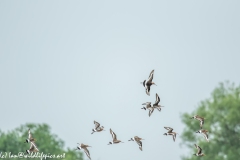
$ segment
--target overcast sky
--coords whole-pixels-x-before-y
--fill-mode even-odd
[[[213,89],[218,86],[218,83],[227,80],[239,84],[240,55],[240,1],[236,0],[229,1],[221,0],[203,1],[182,0],[162,1],[122,0],[117,2],[109,0],[101,1],[0,1],[0,101],[1,113],[0,130],[8,131],[27,123],[46,123],[50,125],[53,132],[66,142],[66,147],[75,148],[78,143],[85,143],[94,146],[89,149],[92,160],[128,160],[132,159],[145,160],[171,159],[180,160],[180,156],[189,152],[181,145],[179,135],[174,143],[172,137],[163,135],[166,131],[163,127],[168,126],[181,135],[184,129],[184,125],[180,118],[181,113],[192,112],[198,105],[200,101],[209,97]],[[155,93],[158,93],[161,99],[161,104],[165,106],[160,113],[156,109],[149,119],[147,111],[141,110],[142,103],[149,101],[155,102]],[[158,85],[151,87],[150,96],[146,95],[145,90],[140,82],[148,78],[149,73],[155,69],[153,81]],[[106,131],[91,135],[94,119],[104,126]],[[117,138],[125,143],[110,146],[106,144],[111,141],[110,128],[117,134]],[[144,138],[142,153],[136,143],[126,141],[135,135]]]

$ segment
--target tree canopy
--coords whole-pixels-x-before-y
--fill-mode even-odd
[[[57,135],[51,133],[50,131],[50,127],[46,124],[36,124],[28,123],[30,124],[21,125],[20,127],[6,133],[0,131],[0,154],[5,155],[5,153],[9,154],[11,151],[11,155],[18,155],[18,153],[22,152],[26,155],[27,155],[26,150],[30,148],[30,144],[26,143],[24,143],[25,141],[28,137],[28,129],[30,129],[33,136],[36,140],[36,144],[39,150],[39,153],[47,154],[52,155],[65,155],[64,158],[51,158],[52,160],[58,160],[62,159],[67,160],[72,160],[74,159],[83,160],[82,152],[78,152],[73,149],[66,148],[68,149],[66,151],[64,148],[64,141],[60,139]],[[8,156],[7,155],[4,159],[8,160],[13,159]],[[22,158],[23,160],[30,159],[37,159],[35,158]],[[46,158],[46,159],[50,159],[50,158]]]
[[[205,100],[200,102],[199,107],[191,113],[184,113],[181,117],[183,122],[186,126],[182,135],[181,136],[182,140],[182,144],[190,148],[189,156],[182,157],[183,160],[197,160],[199,157],[192,155],[198,151],[194,146],[195,143],[201,147],[203,152],[207,155],[200,158],[206,160],[235,160],[239,159],[240,155],[240,86],[236,86],[227,82],[224,83],[220,83],[218,87],[212,92],[211,97]],[[203,128],[209,131],[209,142],[206,141],[202,134],[194,133],[199,130],[200,130],[199,121],[191,119],[189,118],[195,115],[198,115],[206,118],[204,123]]]

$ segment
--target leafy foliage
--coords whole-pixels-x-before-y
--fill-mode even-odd
[[[30,148],[30,144],[26,143],[24,143],[28,136],[28,129],[30,128],[33,136],[36,140],[36,143],[38,147],[39,151],[39,153],[42,153],[52,155],[63,155],[65,152],[65,158],[61,158],[61,159],[68,160],[78,159],[79,160],[83,160],[81,152],[77,152],[68,148],[67,150],[64,150],[64,144],[63,140],[59,139],[57,135],[51,133],[50,131],[50,127],[46,124],[28,124],[24,125],[21,125],[20,127],[6,133],[0,131],[0,153],[2,153],[2,155],[5,155],[5,151],[8,155],[10,151],[12,155],[18,155],[19,152],[23,152],[26,156],[26,150]],[[23,160],[30,159],[41,159],[39,158],[22,158]],[[9,156],[6,156],[5,160],[10,160]],[[61,160],[58,158],[51,158],[52,160]],[[46,158],[46,159],[50,159],[50,158]]]
[[[202,149],[206,156],[200,158],[206,160],[235,160],[239,159],[240,155],[240,86],[236,87],[228,82],[220,83],[220,84],[212,93],[210,98],[205,100],[201,102],[197,109],[190,114],[186,113],[181,116],[183,123],[187,125],[181,137],[184,145],[185,145],[192,150],[190,156],[182,157],[183,160],[196,160],[201,157],[198,157],[192,155],[198,151],[194,146],[195,143],[199,145]],[[195,133],[198,130],[200,130],[199,121],[191,119],[189,118],[195,115],[198,115],[206,118],[203,128],[209,131],[208,133],[210,142],[207,142],[201,134]]]

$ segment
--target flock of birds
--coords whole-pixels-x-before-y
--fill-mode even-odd
[[[147,109],[149,110],[149,118],[155,109],[158,109],[158,111],[161,111],[161,107],[165,107],[160,105],[159,106],[160,98],[157,93],[156,96],[156,100],[154,104],[152,106],[150,101],[142,104],[146,106],[140,109],[148,110]],[[28,133],[28,138],[27,138],[25,143],[30,143],[30,148],[25,151],[29,154],[32,152],[37,152],[39,151],[35,143],[35,139],[33,138],[29,128]],[[145,88],[146,92],[146,94],[150,96],[150,88],[152,85],[156,85],[153,81],[152,83],[154,72],[154,70],[152,70],[150,74],[148,79],[141,82]],[[197,115],[194,116],[190,118],[193,119],[195,119],[199,121],[200,121],[200,130],[199,130],[195,133],[200,133],[204,136],[208,143],[209,141],[207,132],[209,131],[202,129],[202,127],[206,118],[201,117]],[[82,144],[77,143],[78,145],[76,149],[77,150],[84,150],[85,153],[88,157],[91,160],[90,154],[88,149],[86,148],[91,147],[91,146],[81,143]],[[107,144],[109,145],[121,143],[125,143],[120,140],[117,139],[117,135],[113,132],[111,128],[110,129],[110,133],[112,137],[112,141]],[[98,132],[105,131],[103,126],[101,126],[99,125],[101,124],[96,121],[94,121],[95,128],[93,129],[91,134]],[[175,141],[177,132],[173,132],[173,128],[169,127],[164,127],[164,128],[169,131],[163,134],[164,135],[171,135],[173,138],[174,143]],[[143,139],[137,136],[135,136],[129,140],[127,141],[135,141],[138,145],[140,150],[142,151],[142,141],[140,141],[145,139]],[[206,155],[202,152],[202,150],[198,145],[194,144],[198,151],[194,154],[193,155],[198,156],[202,156]]]

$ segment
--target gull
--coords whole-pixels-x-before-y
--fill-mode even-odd
[[[88,147],[92,147],[87,145],[86,145],[82,143],[80,143],[82,144],[76,143],[80,145],[76,147],[78,148],[75,150],[79,150],[83,149],[85,153],[88,157],[90,160],[91,160],[90,154],[87,148]]]
[[[145,140],[137,136],[135,136],[129,140],[127,141],[135,141],[139,146],[139,148],[142,152],[142,144],[141,140]]]
[[[99,123],[95,121],[94,120],[95,127],[96,128],[91,130],[94,131],[90,134],[94,134],[92,133],[97,132],[105,131],[103,126],[100,127],[100,123]]]
[[[170,127],[163,127],[168,130],[168,132],[163,134],[164,135],[168,136],[166,135],[172,135],[173,137],[174,142],[175,142],[176,136],[177,133],[175,132],[171,132],[174,130]]]
[[[153,81],[152,83],[154,71],[153,69],[150,74],[148,79],[143,81],[144,82],[141,82],[145,88],[146,90],[146,94],[150,96],[150,86],[154,84],[155,85],[156,85]]]
[[[122,142],[119,140],[117,140],[117,136],[116,135],[111,129],[110,127],[110,134],[112,135],[112,139],[113,139],[111,143],[110,141],[108,145],[112,144],[116,144],[121,142],[121,143],[125,143],[123,142]]]

